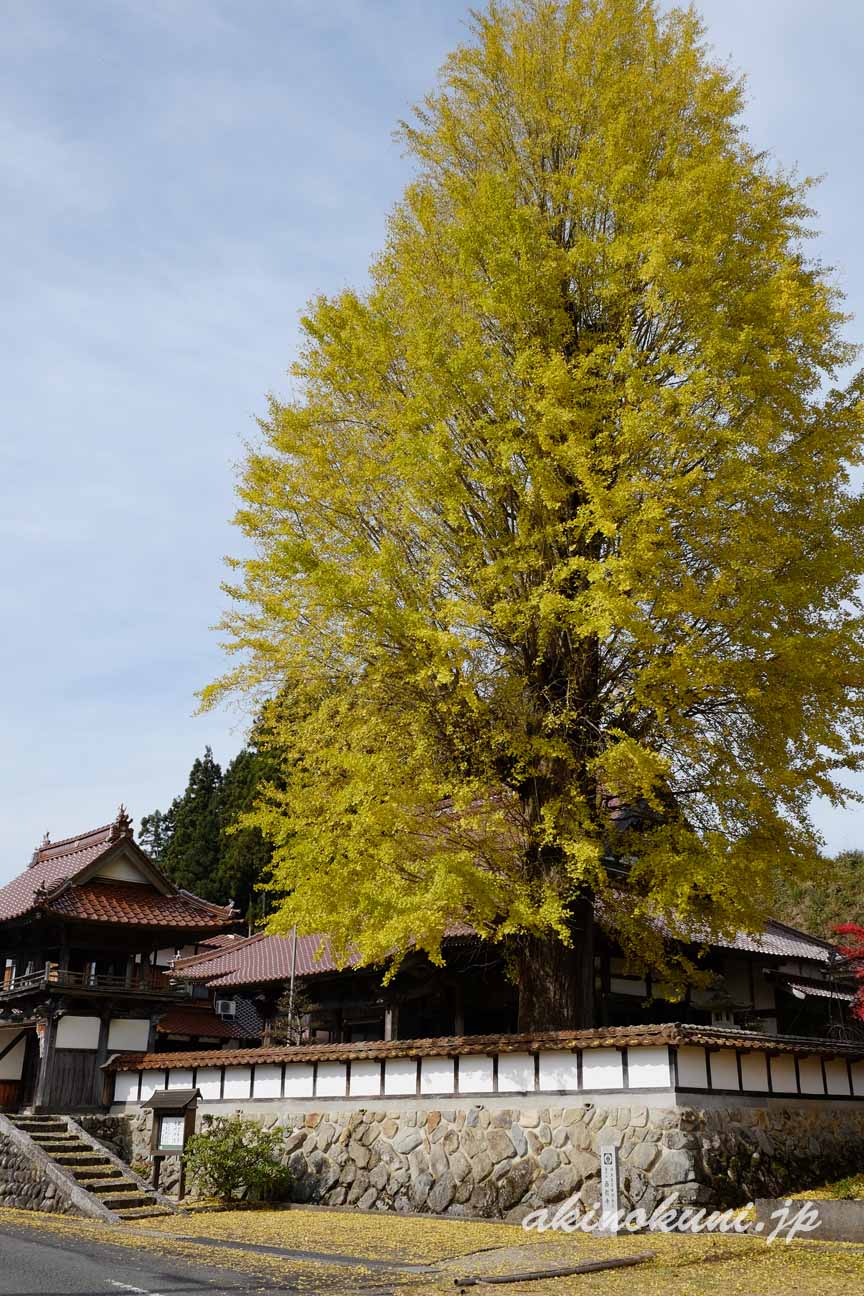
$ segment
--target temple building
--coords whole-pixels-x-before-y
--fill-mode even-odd
[[[0,1108],[43,1111],[92,1109],[102,1105],[103,1064],[111,1054],[155,1048],[162,1028],[173,1042],[210,1040],[222,1046],[239,1028],[214,1016],[206,992],[202,1001],[188,985],[174,982],[169,967],[178,954],[195,952],[204,941],[237,926],[234,909],[211,904],[174,886],[134,841],[130,819],[122,807],[115,820],[106,826],[52,843],[47,837],[34,853],[28,868],[0,891]]]
[[[507,1034],[517,1030],[518,992],[508,977],[500,947],[480,940],[469,927],[453,927],[443,943],[444,966],[434,965],[423,953],[408,953],[395,977],[384,986],[382,968],[337,965],[326,937],[258,934],[246,939],[236,936],[224,939],[218,948],[177,960],[174,975],[192,987],[208,986],[223,1010],[251,999],[264,1022],[263,1040],[270,1043],[272,1027],[293,974],[301,1019],[298,1042],[313,1044]],[[833,945],[772,920],[759,937],[743,933],[725,942],[686,951],[708,975],[704,987],[690,989],[683,1000],[672,1000],[666,987],[630,966],[598,926],[595,934],[594,1025],[602,1027],[678,1022],[790,1036],[849,1038],[861,1031],[848,1012],[855,993],[854,979]]]
[[[0,1111],[90,1111],[106,1105],[106,1063],[123,1055],[171,1056],[190,1050],[216,1053],[289,1043],[311,1046],[513,1035],[517,1028],[518,998],[499,946],[481,940],[468,925],[451,926],[443,944],[443,965],[435,965],[420,951],[410,951],[386,985],[384,968],[337,964],[325,935],[240,934],[239,916],[231,905],[217,906],[176,887],[134,841],[130,818],[122,808],[112,824],[58,842],[42,841],[26,870],[0,891]],[[603,1029],[676,1023],[778,1036],[848,1040],[861,1033],[848,1011],[856,989],[849,967],[829,943],[773,921],[758,938],[743,933],[727,941],[686,950],[708,975],[681,1000],[626,960],[598,925],[595,931],[594,1025]]]

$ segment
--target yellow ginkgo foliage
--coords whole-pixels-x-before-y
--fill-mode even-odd
[[[636,956],[656,960],[664,937],[751,927],[763,918],[777,872],[806,868],[819,846],[807,814],[814,794],[843,801],[842,771],[857,768],[862,740],[862,502],[849,480],[862,455],[861,383],[837,387],[854,353],[842,337],[841,299],[828,274],[806,256],[808,186],[751,149],[740,123],[742,88],[707,52],[693,12],[661,12],[653,0],[526,0],[489,7],[401,133],[415,168],[365,290],[310,305],[292,403],[273,403],[241,476],[238,521],[253,555],[238,561],[224,630],[237,667],[204,693],[207,704],[233,691],[267,699],[270,739],[292,758],[286,791],[267,794],[254,819],[276,843],[273,885],[284,898],[274,922],[330,933],[336,949],[379,962],[415,944],[437,957],[447,924],[464,920],[511,950],[524,1028],[588,1023],[593,996],[592,913]]]

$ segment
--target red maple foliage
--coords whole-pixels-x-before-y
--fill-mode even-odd
[[[860,983],[858,991],[852,1005],[852,1012],[858,1019],[864,1021],[864,927],[854,923],[847,923],[835,927],[834,931],[839,936],[851,938],[848,942],[839,946],[840,951],[843,956],[851,960],[851,968]]]

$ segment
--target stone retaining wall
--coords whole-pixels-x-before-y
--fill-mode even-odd
[[[80,1191],[62,1182],[62,1177],[45,1164],[48,1159],[44,1153],[28,1155],[22,1146],[23,1140],[0,1115],[0,1207],[73,1215],[83,1215],[88,1213],[77,1198]]]
[[[365,1109],[332,1111],[243,1112],[259,1119],[264,1128],[284,1131],[284,1159],[294,1178],[295,1200],[393,1211],[519,1219],[533,1209],[561,1202],[575,1194],[586,1208],[599,1200],[599,1148],[612,1141],[619,1147],[621,1207],[652,1210],[673,1192],[682,1202],[729,1206],[810,1186],[819,1180],[859,1168],[864,1158],[864,1113],[839,1105],[826,1104],[783,1107],[654,1108],[640,1105],[598,1106],[589,1103],[575,1106],[406,1110]],[[147,1159],[150,1143],[150,1112],[126,1116],[134,1160]],[[179,1177],[179,1162],[165,1158],[162,1187],[172,1192]],[[211,1118],[198,1114],[199,1130]]]

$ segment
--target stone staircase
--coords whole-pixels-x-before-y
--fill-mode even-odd
[[[58,1115],[9,1115],[8,1120],[82,1189],[91,1195],[118,1219],[129,1221],[176,1214],[176,1207],[85,1132],[72,1119]]]

